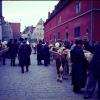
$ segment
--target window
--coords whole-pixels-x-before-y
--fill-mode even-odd
[[[65,36],[65,40],[68,40],[69,36],[68,32],[66,32]]]
[[[76,27],[74,31],[75,31],[74,34],[74,36],[75,38],[80,37],[80,27]]]
[[[60,24],[61,20],[61,16],[60,15],[58,21]]]
[[[87,27],[86,32],[87,34],[89,31]]]
[[[42,25],[42,22],[39,22],[38,25]]]
[[[57,22],[57,24],[61,23],[61,16],[58,15],[56,18]]]
[[[76,4],[76,13],[79,13],[81,8],[81,2],[79,0]]]
[[[89,31],[87,27],[86,32],[86,37],[88,41],[89,38]]]
[[[59,40],[60,38],[60,32],[58,32],[58,36],[57,36]]]

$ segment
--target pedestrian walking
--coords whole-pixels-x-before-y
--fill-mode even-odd
[[[11,48],[13,39],[9,39],[8,43],[7,44],[8,49],[9,47],[8,51],[8,55],[7,53],[8,58],[11,58]]]
[[[43,58],[43,50],[42,41],[40,39],[39,42],[37,45],[37,64],[40,65],[43,63],[41,62]]]
[[[17,56],[18,50],[17,38],[16,40],[15,38],[13,41],[12,39],[12,43],[10,47],[10,56],[11,62],[11,66],[15,66],[15,60]]]
[[[18,42],[18,52],[19,50],[19,49],[23,43],[24,39],[22,38],[20,38]],[[19,55],[18,56],[18,62],[19,60],[18,66],[20,66]]]
[[[20,47],[18,52],[20,67],[21,65],[21,72],[24,73],[24,66],[26,66],[26,72],[30,71],[29,70],[30,60],[31,50],[32,52],[30,45],[27,44],[25,40],[24,40],[22,45]]]

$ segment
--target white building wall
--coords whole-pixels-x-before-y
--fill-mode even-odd
[[[44,39],[44,27],[43,23],[44,23],[42,19],[40,19],[34,30],[32,35],[32,39],[37,39],[37,41],[41,39],[41,40]]]
[[[24,38],[28,38],[28,34],[22,34],[21,37]]]
[[[10,22],[5,22],[5,23],[2,28],[3,34],[2,33],[2,38],[4,41],[8,41],[9,39],[13,39],[13,34],[12,29],[9,23]]]

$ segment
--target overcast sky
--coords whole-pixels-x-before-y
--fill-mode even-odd
[[[2,6],[3,4],[3,9],[2,7],[3,12],[3,16],[4,16],[6,21],[11,22],[21,22],[21,31],[24,31],[22,30],[26,27],[24,26],[28,26],[32,25],[35,26],[38,22],[41,17],[44,21],[48,18],[48,14],[49,10],[51,13],[53,9],[54,11],[54,7],[58,2],[58,0],[56,1],[3,1]]]

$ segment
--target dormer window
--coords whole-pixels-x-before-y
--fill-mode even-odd
[[[56,18],[57,22],[57,24],[61,23],[61,16],[58,15]]]
[[[81,2],[79,0],[76,4],[76,13],[79,13],[81,9]]]

